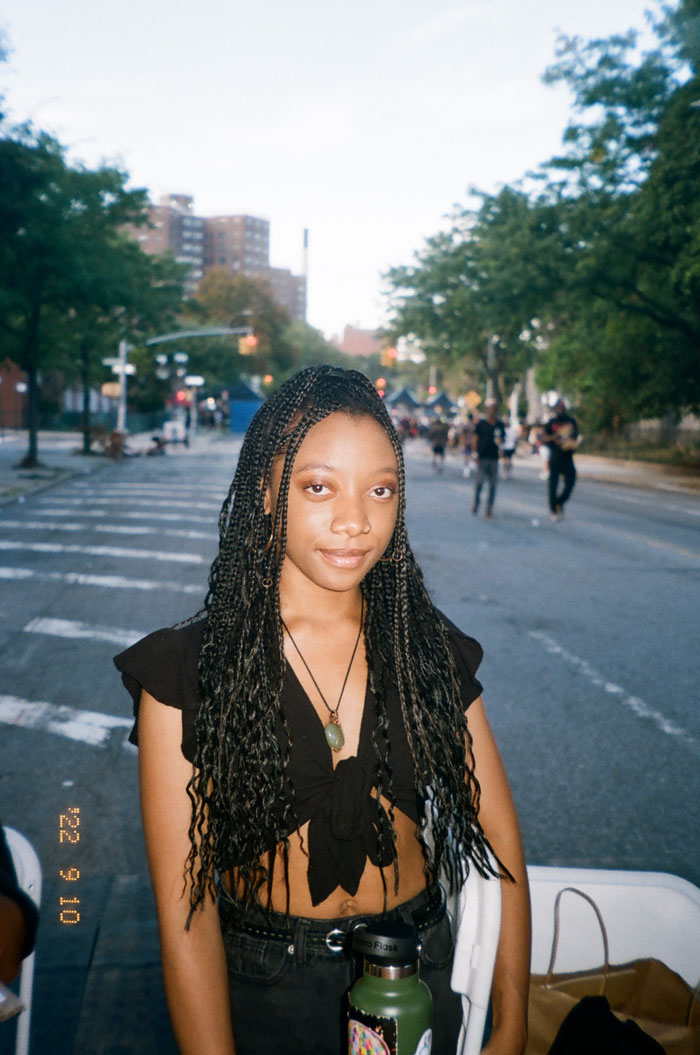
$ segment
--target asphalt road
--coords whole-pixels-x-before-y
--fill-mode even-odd
[[[505,759],[519,809],[529,862],[672,871],[700,885],[700,720],[698,716],[698,595],[700,504],[697,497],[579,480],[565,522],[550,524],[538,473],[517,461],[513,478],[500,483],[494,521],[470,516],[471,486],[453,461],[441,476],[432,474],[425,447],[408,448],[409,534],[436,604],[485,647],[482,677],[487,708]],[[44,880],[32,1051],[57,1055],[147,1055],[174,1051],[163,1002],[155,928],[139,820],[135,750],[126,743],[131,705],[110,662],[113,654],[150,630],[184,618],[200,608],[209,564],[216,550],[216,517],[235,465],[238,442],[223,437],[162,458],[136,458],[61,485],[0,510],[0,818],[28,835],[42,859]],[[9,1032],[0,1028],[0,1055],[9,1050]]]

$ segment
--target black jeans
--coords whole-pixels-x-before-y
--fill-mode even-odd
[[[347,992],[361,972],[361,965],[350,950],[352,929],[360,922],[372,923],[380,919],[402,919],[416,924],[421,940],[420,977],[432,989],[434,1012],[432,1055],[454,1055],[462,1017],[461,998],[450,989],[453,943],[441,888],[435,883],[422,893],[383,916],[359,916],[320,920],[249,910],[242,921],[228,924],[222,917],[222,928],[228,968],[232,1019],[237,1055],[344,1055],[347,1051]]]
[[[555,513],[561,510],[573,491],[576,479],[576,472],[572,456],[563,458],[553,455],[550,459],[548,488],[549,494],[549,503],[551,512]],[[561,476],[564,480],[564,488],[558,495],[559,480]]]
[[[473,508],[475,512],[478,510],[482,488],[485,482],[488,483],[487,506],[487,512],[492,512],[495,497],[498,475],[498,459],[480,458],[477,465],[477,472],[475,486]]]

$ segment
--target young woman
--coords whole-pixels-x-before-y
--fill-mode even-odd
[[[413,922],[422,938],[422,976],[435,996],[434,1053],[453,1055],[461,1017],[460,999],[449,989],[452,945],[439,878],[457,883],[465,865],[493,873],[489,846],[499,863],[503,893],[503,920],[492,993],[493,1029],[484,1050],[489,1055],[520,1055],[524,1047],[529,955],[529,899],[517,821],[505,774],[485,715],[476,674],[482,649],[433,608],[407,540],[404,518],[405,484],[400,441],[370,381],[357,372],[325,366],[306,369],[281,386],[256,415],[245,437],[233,483],[220,515],[220,548],[211,570],[203,617],[151,635],[116,658],[136,705],[143,821],[158,915],[167,999],[182,1055],[335,1055],[343,1050],[342,1001],[356,974],[350,944],[353,927],[378,915]],[[431,841],[423,836],[430,812]]]

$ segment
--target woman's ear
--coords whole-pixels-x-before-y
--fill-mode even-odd
[[[265,515],[272,515],[272,496],[271,487],[269,483],[265,486],[264,499],[264,511]]]

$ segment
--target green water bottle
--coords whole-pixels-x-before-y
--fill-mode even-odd
[[[418,967],[419,951],[418,936],[414,926],[400,921],[390,921],[369,927],[356,929],[353,938],[353,948],[364,956],[363,976],[352,986],[349,995],[348,1026],[348,1055],[430,1055],[432,1039],[432,996],[427,985],[420,980]]]

